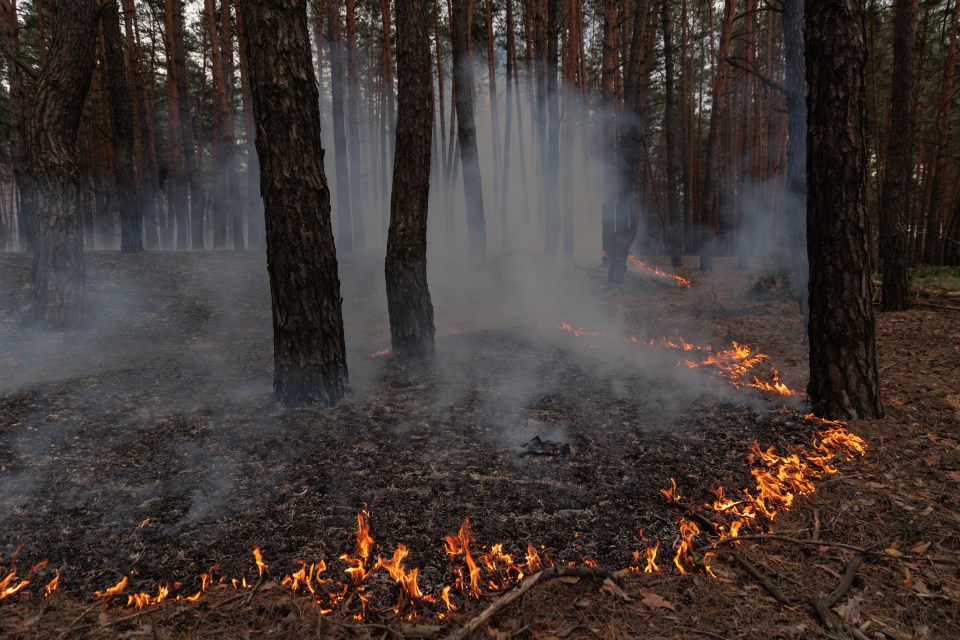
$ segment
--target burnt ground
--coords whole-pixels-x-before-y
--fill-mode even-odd
[[[387,557],[402,541],[427,591],[451,580],[441,541],[469,515],[478,544],[501,542],[517,556],[532,542],[559,564],[589,560],[618,570],[628,564],[641,532],[668,548],[677,541],[677,515],[658,492],[673,476],[689,502],[707,502],[710,486],[754,487],[745,455],[754,439],[764,447],[809,443],[814,432],[797,400],[791,408],[754,390],[736,390],[705,372],[677,366],[677,352],[622,341],[629,334],[644,340],[675,336],[723,347],[734,341],[761,348],[791,388],[803,388],[805,361],[799,322],[784,281],[724,265],[709,277],[688,269],[695,285],[682,290],[633,270],[623,288],[609,288],[602,272],[584,265],[560,267],[551,274],[526,258],[505,255],[481,274],[449,264],[430,274],[437,312],[438,359],[430,369],[371,355],[388,344],[380,262],[374,255],[340,259],[353,397],[334,409],[285,410],[271,402],[271,335],[267,279],[261,254],[89,254],[90,326],[78,332],[38,333],[19,324],[30,272],[26,256],[0,255],[0,555],[24,568],[46,559],[36,584],[60,570],[62,593],[47,599],[19,594],[0,603],[0,637],[153,635],[159,637],[382,635],[400,624],[386,610],[361,626],[345,627],[347,616],[320,619],[304,601],[268,590],[220,608],[215,593],[197,605],[168,604],[124,620],[130,610],[108,609],[91,595],[129,574],[132,589],[155,592],[155,584],[183,582],[183,593],[196,591],[199,573],[215,565],[226,576],[255,576],[251,549],[259,545],[276,576],[321,557],[338,571],[337,555],[352,551],[356,512],[367,503],[378,552]],[[891,552],[868,558],[835,614],[871,638],[959,638],[960,429],[960,314],[941,305],[879,316],[878,338],[887,417],[849,425],[870,445],[867,458],[849,462],[773,524],[774,533],[819,544],[765,540],[743,543],[740,550],[779,586],[789,604],[780,604],[728,555],[714,561],[719,580],[670,572],[626,577],[627,602],[583,581],[547,583],[493,619],[489,627],[504,637],[830,637],[808,600],[833,589],[854,553],[833,543]],[[534,435],[569,446],[569,455],[519,456]],[[555,327],[562,322],[619,337],[576,337]],[[454,625],[477,613],[488,598],[463,612]],[[370,590],[390,602],[388,583]]]

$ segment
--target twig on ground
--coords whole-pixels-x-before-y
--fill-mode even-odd
[[[718,534],[720,532],[718,524],[699,513],[696,507],[674,499],[665,498],[668,504],[678,511],[683,515],[688,517],[694,520],[714,534]]]
[[[792,599],[788,598],[759,568],[739,552],[733,551],[731,554],[738,564],[754,577],[767,591],[773,597],[782,604],[788,605],[793,603]]]
[[[811,598],[811,603],[815,612],[828,630],[834,632],[847,631],[858,640],[868,640],[866,635],[856,627],[842,624],[836,617],[831,610],[848,592],[865,557],[863,553],[858,553],[847,565],[843,577],[834,590],[828,594],[819,594]]]
[[[99,603],[95,603],[87,608],[78,616],[60,633],[60,637],[62,638],[66,637],[83,618],[95,608],[99,605]]]
[[[617,581],[615,574],[604,568],[594,567],[562,566],[564,567],[555,567],[541,571],[527,578],[519,585],[502,596],[490,605],[480,614],[446,637],[446,640],[462,640],[477,630],[499,612],[538,584],[557,578],[568,577],[587,578],[601,583],[607,579]]]
[[[940,309],[956,311],[960,311],[960,307],[953,306],[949,305],[940,305],[918,300],[913,301],[913,306],[923,306]]]
[[[861,554],[906,561],[922,561],[952,565],[960,565],[960,560],[942,557],[922,556],[906,554],[894,554],[837,542],[832,542],[820,540],[805,540],[771,534],[752,534],[725,538],[721,540],[715,540],[700,546],[698,550],[710,549],[735,543],[741,541],[758,540],[778,541],[807,546],[818,547],[829,547],[849,550]]]

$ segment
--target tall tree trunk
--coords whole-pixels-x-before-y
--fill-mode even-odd
[[[673,20],[671,15],[670,0],[663,0],[661,14],[664,48],[665,72],[665,105],[664,122],[666,147],[667,199],[667,223],[664,230],[666,251],[671,256],[671,265],[677,267],[681,265],[683,230],[683,220],[681,216],[680,202],[681,160],[679,152],[681,141],[676,91],[674,85],[674,54],[672,38]]]
[[[617,16],[617,0],[603,0],[603,27],[601,81],[600,89],[601,95],[601,135],[603,147],[608,150],[617,148],[615,77],[617,73],[616,52],[619,46],[616,26]],[[619,177],[615,171],[603,171],[603,191],[601,206],[601,226],[602,264],[606,264],[612,255],[614,238],[616,231],[616,214]]]
[[[263,208],[259,185],[260,176],[259,163],[255,146],[255,133],[252,100],[250,93],[249,62],[247,55],[246,33],[243,28],[242,11],[240,0],[234,0],[237,15],[238,53],[241,83],[241,90],[245,136],[245,142],[247,166],[246,182],[247,218],[247,241],[250,248],[264,249],[265,245]]]
[[[615,204],[614,234],[611,239],[608,276],[608,281],[614,284],[624,283],[629,251],[636,237],[645,206],[647,185],[645,179],[647,162],[645,132],[647,113],[647,95],[656,31],[657,6],[655,1],[645,0],[636,0],[634,4],[634,18],[629,50],[626,56],[626,69],[624,87],[624,127],[621,135],[617,159],[619,163],[618,177],[620,182]]]
[[[503,159],[500,198],[500,224],[501,246],[502,250],[507,250],[510,244],[509,235],[509,204],[511,149],[512,136],[514,87],[514,55],[515,41],[513,7],[513,0],[506,0],[506,68],[505,91],[505,126],[503,146]]]
[[[560,23],[560,13],[559,0],[547,0],[546,49],[546,62],[545,66],[547,111],[547,133],[546,174],[544,199],[545,207],[545,233],[544,254],[551,259],[557,253],[561,230],[561,217],[559,201],[559,164],[560,118],[558,82],[559,53],[558,42]]]
[[[183,0],[165,0],[165,41],[167,54],[170,127],[179,129],[171,132],[174,143],[181,147],[179,151],[171,150],[171,155],[181,155],[184,176],[177,176],[178,166],[170,167],[174,171],[175,207],[177,229],[177,249],[187,249],[188,221],[191,228],[191,248],[202,249],[204,245],[204,200],[200,174],[198,168],[193,122],[190,110],[185,51],[183,39]],[[189,187],[189,209],[185,207],[186,201],[180,193],[184,187],[183,178]]]
[[[382,98],[386,103],[386,119],[380,128],[381,142],[381,193],[383,202],[382,211],[382,226],[384,235],[388,234],[389,216],[389,188],[388,177],[391,171],[394,154],[392,133],[396,120],[391,39],[391,11],[390,0],[380,0],[383,32],[382,36],[381,71],[383,85]],[[439,18],[437,14],[436,1],[434,0],[434,25],[437,31],[436,43],[441,116],[441,134],[444,126],[443,81],[443,70],[440,57]]]
[[[18,223],[20,245],[27,251],[33,251],[35,237],[33,189],[29,174],[29,157],[27,137],[26,87],[24,70],[18,65],[8,58],[8,71],[7,76],[9,84],[10,150],[15,186],[19,194]],[[0,26],[2,26],[3,48],[9,54],[20,57],[20,52],[16,0],[9,0],[0,7]]]
[[[424,358],[434,355],[434,327],[433,308],[427,282],[427,215],[429,202],[431,155],[434,118],[434,104],[429,33],[431,25],[429,8],[430,0],[408,0],[397,3],[397,69],[399,94],[396,153],[391,202],[391,216],[385,264],[385,272],[392,350],[395,356]]]
[[[806,51],[809,119],[808,128],[808,233],[810,272],[810,380],[807,391],[816,415],[832,419],[871,419],[883,416],[875,347],[875,321],[872,303],[867,236],[866,200],[865,89],[866,50],[863,6],[861,0],[843,0],[827,4],[806,0]]]
[[[497,194],[500,190],[499,179],[502,164],[499,134],[499,109],[497,99],[496,59],[494,51],[493,0],[484,0],[487,35],[487,53],[489,94],[491,114],[491,135],[493,159],[492,171],[493,177],[493,190]]]
[[[908,309],[907,254],[907,222],[910,218],[910,194],[913,178],[913,156],[915,140],[915,107],[914,100],[917,14],[919,0],[897,0],[894,31],[894,60],[891,105],[891,121],[897,125],[891,127],[879,222],[882,274],[881,309],[885,311],[902,311]]]
[[[279,400],[288,405],[315,403],[334,405],[349,391],[338,269],[331,222],[330,195],[323,167],[318,89],[312,65],[305,3],[300,0],[276,0],[268,4],[254,0],[241,0],[243,25],[246,32],[257,146],[262,171],[261,186],[264,200],[274,328],[274,390]]]
[[[59,327],[79,324],[85,320],[87,308],[82,238],[80,234],[80,199],[81,189],[76,146],[81,115],[94,66],[97,35],[98,5],[92,0],[71,0],[60,3],[54,27],[49,60],[38,79],[35,99],[29,123],[30,172],[35,190],[36,233],[31,290],[31,315],[33,320],[49,327]]]
[[[141,223],[145,230],[145,248],[150,249],[157,249],[159,245],[157,229],[157,209],[160,196],[157,169],[153,116],[147,105],[146,89],[143,77],[143,57],[136,16],[134,0],[122,0],[121,5],[124,20],[126,61],[128,72],[128,82],[134,101],[134,149],[141,208]]]
[[[335,159],[338,230],[337,239],[341,252],[348,253],[353,250],[353,217],[351,212],[350,183],[347,154],[347,135],[344,118],[344,57],[341,33],[341,20],[339,8],[339,0],[327,0],[327,33],[330,52],[332,111]]]
[[[143,222],[134,161],[134,130],[131,94],[124,62],[123,40],[120,29],[117,0],[108,0],[102,5],[101,22],[105,46],[106,71],[109,91],[109,110],[114,157],[117,204],[120,213],[121,251],[128,253],[137,253],[143,251]]]
[[[805,66],[804,25],[804,0],[787,0],[783,6],[785,61],[786,68],[787,132],[788,141],[785,215],[790,242],[795,294],[804,324],[804,336],[806,340],[809,312],[809,268],[807,250],[807,114]]]
[[[346,68],[347,80],[348,148],[351,211],[353,218],[353,245],[361,249],[365,243],[365,235],[364,214],[366,205],[361,183],[363,171],[360,137],[360,96],[357,53],[356,16],[355,0],[346,0],[346,25],[347,29]]]
[[[245,247],[244,239],[243,208],[238,197],[240,190],[236,152],[236,130],[234,118],[235,114],[234,78],[235,68],[233,57],[233,34],[231,16],[231,5],[234,0],[220,0],[220,42],[224,96],[221,103],[221,109],[226,109],[226,116],[223,120],[222,137],[225,191],[229,210],[233,248],[242,251]]]
[[[212,208],[214,231],[214,249],[222,249],[227,247],[231,219],[234,213],[233,191],[229,190],[229,175],[232,169],[233,145],[232,136],[228,134],[232,128],[232,120],[223,72],[225,67],[222,57],[222,52],[217,31],[217,17],[215,0],[205,0],[205,10],[207,38],[211,55],[213,128],[212,135],[214,152],[212,172],[214,177],[212,195]]]
[[[453,0],[452,28],[453,77],[456,94],[457,130],[462,165],[469,239],[469,258],[475,265],[485,262],[486,248],[486,236],[480,167],[474,118],[473,91],[473,66],[469,54],[469,41],[468,20],[469,4],[468,0]]]

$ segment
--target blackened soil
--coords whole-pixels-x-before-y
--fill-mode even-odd
[[[504,540],[507,551],[522,553],[528,543],[543,545],[557,563],[590,559],[612,566],[627,564],[640,532],[673,546],[677,516],[658,491],[675,478],[688,502],[705,502],[711,486],[752,487],[745,455],[754,439],[765,447],[809,443],[812,433],[797,411],[677,364],[677,354],[612,338],[578,338],[557,328],[556,306],[543,305],[541,317],[500,312],[497,301],[476,299],[470,286],[438,285],[438,359],[431,368],[369,356],[385,345],[388,337],[378,259],[341,260],[353,396],[334,409],[284,409],[272,402],[269,294],[263,255],[223,253],[91,254],[87,256],[92,315],[88,328],[60,333],[37,332],[18,321],[27,299],[29,264],[25,256],[0,256],[0,553],[8,558],[20,545],[19,565],[46,559],[61,571],[63,584],[93,592],[129,573],[136,588],[177,581],[193,584],[199,573],[218,563],[226,575],[251,575],[252,547],[259,546],[278,573],[294,568],[294,559],[335,559],[352,548],[357,509],[369,504],[373,536],[386,557],[400,541],[412,549],[408,566],[420,566],[423,585],[447,578],[441,540],[469,516],[480,545]],[[622,326],[648,337],[671,335],[678,326],[696,334],[697,317],[672,317],[671,300],[685,293],[638,276],[616,292],[607,289],[602,272],[571,266],[567,284],[597,298],[597,316],[616,308],[637,309]],[[570,445],[569,456],[520,456],[522,445],[534,436]],[[492,268],[485,292],[505,291],[515,268]]]

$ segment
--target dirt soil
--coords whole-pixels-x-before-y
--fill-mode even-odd
[[[210,253],[88,254],[91,321],[85,329],[56,333],[32,331],[18,321],[28,295],[29,259],[22,255],[0,255],[0,581],[15,564],[19,580],[42,559],[29,588],[0,602],[0,637],[440,637],[461,627],[501,594],[492,588],[478,601],[454,595],[457,612],[439,619],[440,605],[395,615],[396,587],[381,571],[367,586],[371,607],[362,623],[354,620],[359,598],[328,615],[276,584],[302,562],[324,560],[339,578],[355,545],[356,513],[367,504],[376,554],[388,557],[403,542],[424,591],[435,594],[453,579],[442,541],[469,516],[478,548],[499,542],[518,559],[531,543],[557,565],[587,562],[619,571],[655,539],[661,546],[659,574],[621,573],[622,591],[581,578],[541,583],[479,628],[476,638],[960,638],[960,313],[931,299],[905,313],[878,315],[878,342],[886,418],[847,426],[868,443],[867,457],[849,461],[766,527],[766,536],[719,548],[709,578],[700,566],[682,576],[670,563],[680,515],[659,492],[674,477],[685,501],[697,505],[712,500],[711,487],[754,488],[747,458],[752,441],[781,452],[811,442],[817,428],[803,419],[804,401],[732,386],[703,367],[688,370],[681,351],[645,344],[665,337],[723,349],[738,341],[770,355],[756,373],[776,367],[789,388],[804,389],[806,360],[801,324],[786,281],[756,265],[748,272],[723,261],[712,275],[680,269],[694,284],[686,289],[632,268],[625,286],[612,288],[594,265],[567,265],[550,271],[523,256],[502,256],[480,274],[455,265],[431,275],[437,314],[437,361],[429,368],[374,355],[389,345],[380,261],[374,254],[340,259],[352,396],[336,408],[285,410],[271,401],[271,326],[264,256],[257,254]],[[219,576],[246,577],[257,589],[214,588],[197,603],[171,602],[138,611],[93,596],[128,575],[128,591],[194,593],[211,566]],[[837,630],[826,629],[812,602],[836,588],[849,568],[854,582],[830,607]],[[262,547],[269,574],[258,583],[252,548]],[[45,599],[41,589],[58,571],[60,589]],[[536,437],[553,444],[536,452],[523,445]],[[586,332],[579,336],[558,327],[562,321]]]

